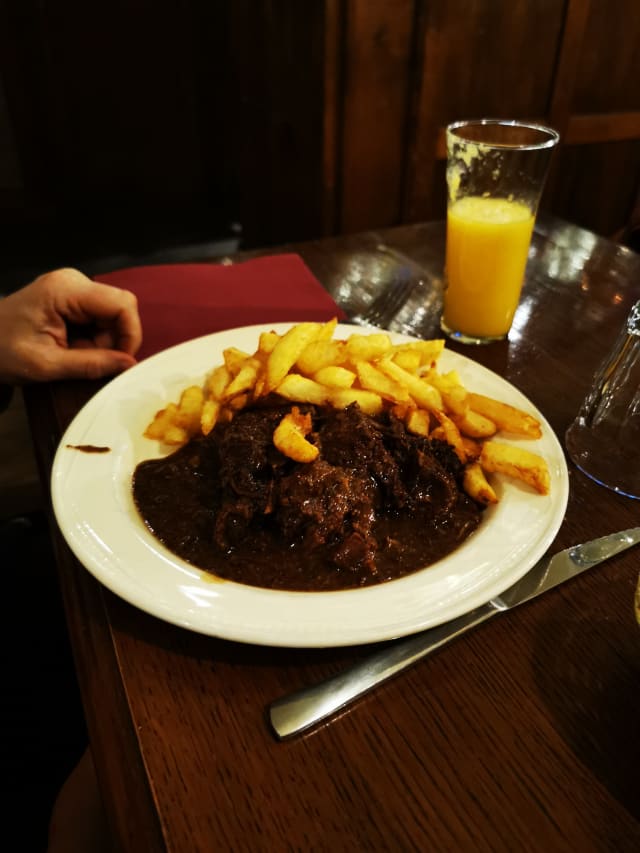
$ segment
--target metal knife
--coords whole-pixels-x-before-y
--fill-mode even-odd
[[[300,733],[323,720],[373,688],[472,628],[501,613],[524,603],[571,578],[640,542],[640,526],[574,546],[551,556],[546,555],[524,576],[500,595],[472,611],[444,624],[431,628],[388,646],[340,674],[313,686],[299,690],[272,703],[269,709],[269,718],[276,735],[281,739]]]

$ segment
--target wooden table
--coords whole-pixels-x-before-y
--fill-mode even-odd
[[[391,681],[309,734],[279,743],[268,726],[265,709],[274,698],[334,673],[368,653],[364,647],[313,650],[253,647],[191,633],[148,616],[104,589],[72,556],[53,524],[69,627],[100,782],[116,840],[125,851],[433,850],[636,851],[640,846],[640,633],[634,620],[633,594],[640,567],[640,552],[632,550],[541,598],[482,627]],[[632,303],[640,297],[640,256],[561,221],[543,219],[537,228],[523,297],[509,341],[472,349],[450,345],[508,378],[540,408],[562,440],[596,366],[609,348]],[[362,265],[381,262],[374,246],[382,240],[424,268],[424,301],[437,303],[445,240],[442,222],[294,246],[318,278],[348,311],[362,295],[355,283]],[[570,465],[570,496],[566,517],[553,546],[558,548],[638,524],[640,504],[599,487]],[[98,386],[79,382],[28,388],[26,398],[36,449],[45,482],[61,432]],[[424,316],[420,332],[438,337],[437,315]]]

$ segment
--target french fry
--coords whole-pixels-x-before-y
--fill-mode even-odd
[[[403,349],[404,350],[395,351],[392,357],[393,362],[403,369],[413,373],[415,373],[421,365],[421,355],[419,351],[415,350]]]
[[[291,412],[285,415],[274,431],[273,440],[274,444],[279,451],[296,462],[307,463],[314,461],[319,456],[319,448],[310,442],[304,437],[311,431],[311,417],[300,413],[298,407],[293,406]]]
[[[327,341],[332,339],[336,329],[337,325],[337,317],[333,317],[332,319],[324,323],[319,331],[317,339]]]
[[[154,440],[163,441],[167,431],[175,422],[178,410],[178,406],[171,401],[167,406],[156,413],[152,421],[147,427],[144,433],[144,437]]]
[[[356,379],[356,373],[338,365],[328,365],[323,367],[313,374],[313,380],[322,385],[334,388],[350,388]]]
[[[343,363],[346,357],[343,346],[337,341],[317,340],[307,345],[301,353],[297,360],[296,365],[299,371],[308,376],[312,375],[327,366],[337,366]]]
[[[472,410],[467,408],[462,414],[452,414],[451,416],[462,434],[468,437],[477,438],[488,438],[494,435],[497,431],[497,426],[492,420]]]
[[[402,402],[409,402],[410,398],[407,388],[389,376],[377,369],[377,367],[366,361],[358,360],[355,364],[356,370],[360,384],[363,389],[373,391],[384,399],[390,400],[395,403]]]
[[[434,412],[443,410],[443,402],[439,391],[420,377],[412,374],[400,367],[389,359],[383,359],[377,364],[380,370],[399,384],[405,386],[409,394],[418,406]]]
[[[200,426],[200,419],[204,398],[204,392],[200,386],[191,386],[182,391],[175,416],[175,425],[184,429],[188,437],[195,435],[198,431]]]
[[[453,447],[461,462],[467,462],[467,455],[464,443],[459,430],[455,423],[442,411],[438,411],[434,413],[440,425],[439,429],[441,434],[444,436],[444,440]]]
[[[352,361],[369,361],[380,357],[390,351],[392,347],[391,341],[388,335],[381,333],[367,335],[355,334],[350,335],[346,342],[345,348],[347,357]]]
[[[220,413],[221,405],[219,401],[211,398],[204,400],[200,420],[200,426],[202,434],[205,436],[209,434],[215,425],[218,419]]]
[[[479,462],[483,469],[488,472],[498,472],[525,482],[542,495],[548,494],[550,489],[550,476],[546,462],[541,456],[523,448],[505,444],[499,441],[489,440],[483,444]]]
[[[214,399],[222,399],[225,390],[232,378],[232,374],[224,363],[213,369],[207,377],[205,384],[205,392]]]
[[[277,393],[284,398],[297,402],[304,402],[319,405],[325,404],[328,400],[331,394],[331,389],[324,386],[307,377],[297,374],[291,373],[286,375],[277,388]]]
[[[482,446],[481,442],[475,440],[462,434],[461,437],[462,444],[464,448],[468,462],[477,461],[480,457]]]
[[[240,367],[236,375],[229,383],[224,390],[220,398],[224,401],[226,401],[237,395],[254,388],[256,383],[258,373],[262,366],[260,361],[256,358],[248,357]]]
[[[465,467],[463,478],[463,487],[465,491],[472,499],[485,506],[491,504],[497,503],[498,499],[494,489],[487,480],[484,472],[481,466],[478,462],[472,462]]]
[[[290,370],[306,347],[318,336],[322,329],[322,324],[316,323],[301,323],[291,327],[277,342],[267,361],[265,389],[266,393],[275,390]]]
[[[408,411],[404,418],[407,429],[413,433],[427,437],[429,435],[431,423],[431,416],[426,410],[414,408]]]
[[[434,339],[432,340],[422,340],[414,341],[403,344],[398,344],[393,346],[393,357],[396,362],[400,363],[396,357],[401,353],[418,353],[420,357],[420,366],[424,367],[427,365],[433,367],[439,358],[444,349],[445,343],[444,339]]]
[[[468,393],[469,407],[476,412],[488,418],[496,424],[498,430],[533,438],[540,438],[542,433],[540,424],[537,419],[521,410],[487,396],[476,393]]]
[[[251,355],[242,351],[235,347],[228,347],[223,352],[223,356],[225,365],[233,377],[234,377],[244,364],[251,356]]]
[[[187,430],[176,424],[172,424],[167,429],[162,439],[164,444],[175,446],[182,446],[189,440],[190,436]]]
[[[268,332],[262,332],[259,337],[258,353],[265,355],[269,355],[275,347],[280,337],[275,331],[270,331]]]
[[[249,394],[246,393],[237,395],[227,401],[226,407],[229,411],[234,412],[239,411],[247,406],[249,399]]]
[[[328,399],[335,408],[345,408],[356,402],[365,414],[374,415],[379,414],[383,408],[383,401],[382,397],[374,392],[366,390],[350,388],[351,389],[330,389],[330,391]]]

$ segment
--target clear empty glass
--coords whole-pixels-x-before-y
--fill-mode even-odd
[[[633,306],[626,323],[609,355],[595,374],[591,389],[585,399],[576,418],[566,433],[566,446],[570,457],[577,467],[598,483],[628,497],[640,498],[640,301]]]

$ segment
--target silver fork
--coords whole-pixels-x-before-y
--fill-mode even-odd
[[[369,306],[363,311],[352,316],[351,321],[360,325],[384,328],[389,324],[407,301],[413,289],[418,283],[411,269],[401,266],[396,272],[392,280],[379,295],[375,297]]]

